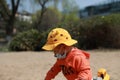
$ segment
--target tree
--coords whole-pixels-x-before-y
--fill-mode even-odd
[[[60,0],[53,0],[55,9],[59,8],[58,7],[58,4]]]
[[[11,9],[9,9],[8,4],[7,6],[6,0],[0,0],[0,4],[1,10],[0,14],[1,14],[3,19],[4,19],[5,22],[7,22],[6,27],[6,34],[9,36],[11,36],[13,33],[14,24],[15,20],[15,16],[18,10],[19,4],[20,4],[20,0],[13,0],[9,1],[11,2]]]
[[[46,9],[46,4],[47,4],[49,0],[35,0],[35,2],[41,6],[41,11],[39,17],[38,15],[39,20],[35,22],[34,26],[35,26],[36,29],[40,30],[39,24],[40,25],[41,25],[44,13],[45,13]]]
[[[12,8],[10,15],[9,13],[8,26],[6,28],[7,34],[10,35],[13,33],[14,24],[15,20],[15,16],[18,10],[18,5],[19,7],[20,0],[14,1],[16,0],[11,0]]]
[[[41,25],[37,25],[39,27],[39,31],[45,31],[52,27],[53,27],[58,24],[61,20],[61,14],[57,9],[49,7],[48,9],[47,7],[47,9],[43,16],[42,20]],[[36,25],[37,20],[38,22],[40,18],[37,16],[41,15],[41,11],[40,10],[36,12],[32,17],[33,21],[33,25]]]
[[[71,23],[69,24],[74,24],[75,22],[79,20],[78,14],[78,10],[79,10],[77,5],[75,1],[73,0],[64,0],[66,1],[62,1],[63,13],[63,18],[62,19],[63,23],[69,23],[67,24]]]
[[[8,18],[7,14],[8,16],[9,14],[8,6],[5,0],[0,0],[0,14],[3,19],[5,20],[9,19]]]

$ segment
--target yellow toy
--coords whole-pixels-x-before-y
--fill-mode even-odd
[[[102,78],[102,80],[110,80],[110,76],[107,74],[106,69],[102,68],[98,70],[97,76]]]

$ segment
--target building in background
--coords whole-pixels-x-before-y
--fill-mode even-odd
[[[94,5],[90,6],[87,7],[82,10],[79,11],[79,14],[80,18],[86,18],[96,15],[107,15],[113,13],[119,13],[120,11],[120,0],[115,0],[117,1],[111,1],[111,2],[98,5]]]
[[[16,18],[17,18],[21,21],[26,21],[32,23],[32,15],[31,17],[32,14],[26,11],[24,11],[16,13]]]

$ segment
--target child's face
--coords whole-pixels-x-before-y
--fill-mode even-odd
[[[53,51],[54,51],[54,56],[58,58],[58,59],[62,59],[66,57],[69,52],[71,51],[72,47],[73,46],[69,46],[62,44],[58,45],[57,47],[55,47]]]
[[[55,47],[53,51],[54,51],[54,54],[63,54],[65,51],[65,47],[67,47],[63,44],[58,45],[57,47]]]
[[[54,51],[54,55],[57,59],[61,59],[65,58],[67,54],[66,51],[66,46],[62,44],[60,45],[59,45],[52,51]]]

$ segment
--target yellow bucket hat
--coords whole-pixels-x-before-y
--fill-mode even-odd
[[[52,30],[48,35],[47,42],[46,43],[42,48],[42,49],[49,50],[53,50],[54,48],[60,44],[66,44],[64,45],[70,46],[78,42],[77,41],[77,40],[72,39],[69,33],[67,33],[69,32],[62,28],[56,28]]]
[[[97,76],[100,77],[101,77],[101,74],[103,79],[104,80],[110,80],[110,76],[109,76],[104,68],[102,68],[98,70],[98,72]]]

